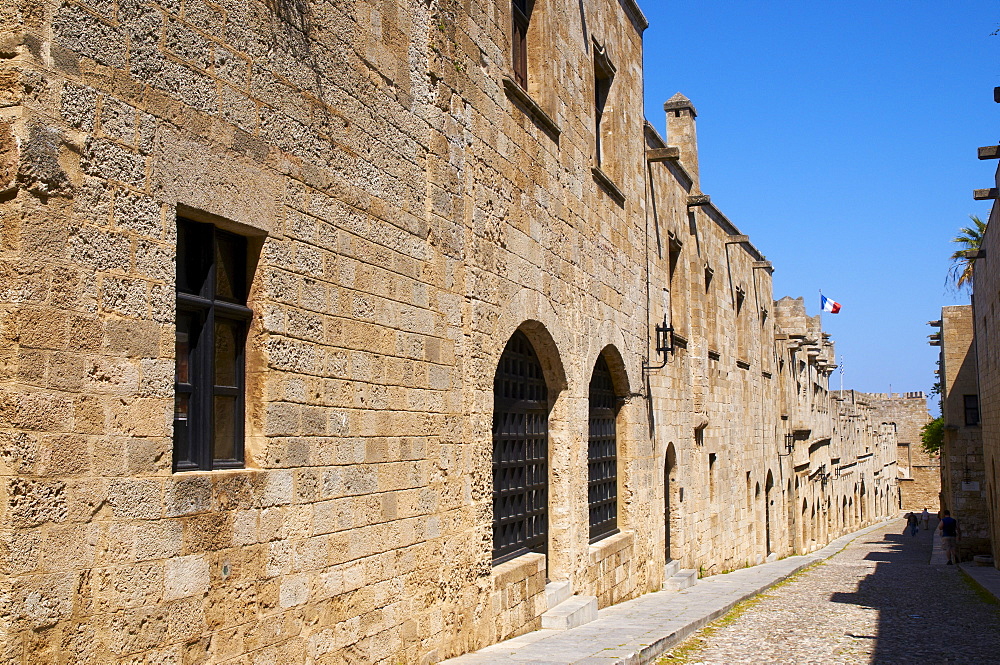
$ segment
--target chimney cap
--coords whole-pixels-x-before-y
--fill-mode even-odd
[[[696,117],[697,115],[695,108],[690,99],[687,98],[679,92],[664,103],[664,111],[679,110],[690,110],[692,117]]]

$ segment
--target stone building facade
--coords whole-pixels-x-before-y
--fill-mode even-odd
[[[971,305],[942,307],[941,320],[931,323],[941,331],[936,334],[941,349],[939,366],[944,426],[944,438],[941,450],[941,509],[951,511],[952,515],[960,520],[962,539],[960,546],[962,556],[986,553],[990,550],[990,531],[986,500],[987,488],[983,450],[982,428],[980,422],[979,392],[977,366],[977,341],[974,334],[973,309]]]
[[[987,260],[988,256],[1000,257],[1000,241],[997,236],[1000,225],[996,220],[1000,217],[1000,207],[997,203],[1000,190],[1000,167],[996,167],[990,181],[990,187],[974,190],[974,197],[978,200],[993,201],[986,230],[981,243],[981,251],[975,259],[972,305],[975,335],[976,363],[981,424],[983,481],[982,509],[989,517],[990,538],[995,566],[1000,566],[1000,476],[997,471],[1000,466],[1000,352],[997,337],[1000,321],[997,311],[1000,304],[1000,271],[995,260]],[[981,160],[1000,160],[1000,146],[991,145],[978,148],[978,155]],[[1000,103],[1000,92],[995,90],[994,99]]]
[[[930,455],[922,446],[921,428],[933,419],[928,411],[926,395],[922,392],[909,392],[900,394],[869,394],[876,412],[875,420],[892,425],[896,428],[899,493],[902,509],[922,511],[925,507],[929,512],[936,512],[940,504],[941,475],[939,455]]]
[[[868,522],[872,515],[885,516],[899,514],[899,496],[897,457],[897,427],[881,419],[877,395],[844,390],[834,392],[838,404],[835,434],[841,445],[839,464],[839,476],[847,476],[847,482],[840,485],[841,510],[847,514],[847,523],[853,508],[855,521]]]
[[[800,300],[773,300],[769,262],[699,188],[694,106],[680,95],[669,101],[666,141],[644,119],[642,105],[643,14],[632,0],[540,3],[250,2],[187,0],[15,0],[0,7],[0,533],[0,656],[6,662],[199,662],[431,663],[541,626],[550,579],[605,606],[662,587],[668,560],[711,574],[817,546],[890,513],[895,442],[858,403],[828,391],[834,348]]]

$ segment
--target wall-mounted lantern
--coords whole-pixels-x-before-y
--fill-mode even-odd
[[[662,359],[662,363],[657,366],[652,366],[644,363],[643,368],[645,372],[662,369],[668,363],[668,354],[674,353],[673,332],[673,328],[667,324],[666,316],[664,316],[663,323],[655,325],[655,350],[658,356]]]

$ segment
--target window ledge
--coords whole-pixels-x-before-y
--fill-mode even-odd
[[[494,579],[524,579],[535,573],[546,571],[546,556],[540,553],[528,552],[511,559],[492,565],[491,574]]]
[[[590,544],[588,552],[591,564],[595,564],[608,557],[634,544],[634,532],[630,531],[618,531],[610,535],[603,537],[599,540]]]
[[[595,166],[591,170],[594,178],[616,202],[620,206],[624,205],[625,199],[625,195],[617,186],[600,168]]]
[[[555,122],[521,86],[509,77],[503,75],[503,83],[505,91],[508,97],[520,105],[554,140],[558,141],[561,130]]]

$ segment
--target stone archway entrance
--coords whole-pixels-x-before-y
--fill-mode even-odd
[[[765,556],[772,554],[772,530],[771,515],[774,493],[774,484],[772,472],[768,470],[765,485]]]
[[[672,547],[677,534],[673,533],[674,513],[678,510],[677,499],[674,495],[675,491],[675,477],[677,465],[676,453],[673,443],[669,443],[665,454],[663,483],[664,499],[664,546],[665,562],[669,562],[673,559],[672,552]]]

